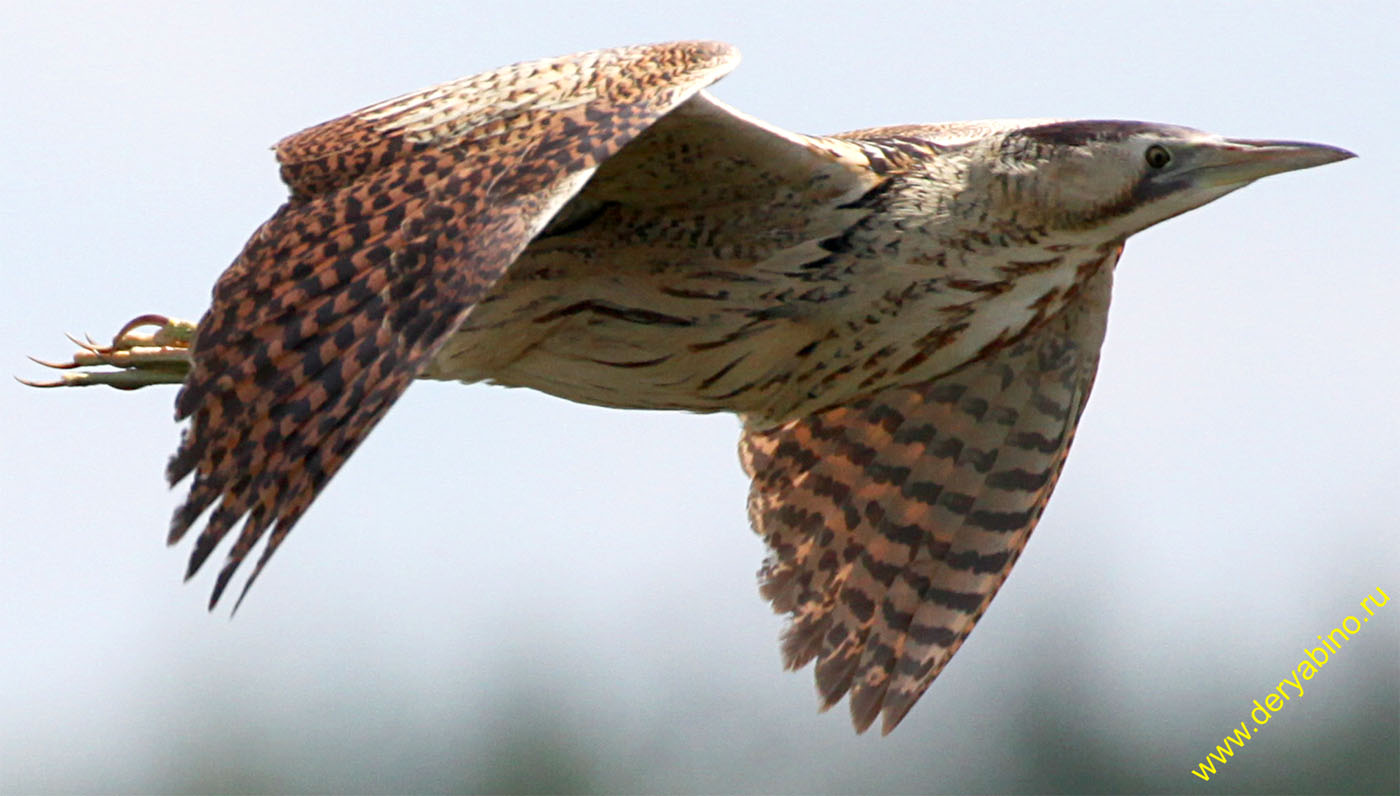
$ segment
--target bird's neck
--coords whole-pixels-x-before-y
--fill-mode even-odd
[[[836,405],[890,386],[930,380],[991,354],[1086,299],[1085,287],[1101,274],[1111,274],[1123,241],[1081,231],[1063,232],[992,215],[983,208],[965,204],[951,173],[946,181],[923,179],[897,182],[871,197],[879,206],[839,237],[823,244],[832,253],[805,276],[813,286],[829,285],[832,298],[808,318],[794,318],[817,343],[800,354],[813,365],[804,369],[800,361],[792,379],[760,413],[774,419],[804,414],[826,405]],[[1107,293],[1092,300],[1104,305],[1093,310],[1106,312]]]

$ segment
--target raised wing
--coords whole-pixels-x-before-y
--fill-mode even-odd
[[[753,481],[749,503],[750,519],[771,550],[760,572],[761,590],[778,612],[792,615],[782,646],[786,665],[795,670],[816,658],[815,675],[824,710],[849,693],[853,723],[863,732],[883,710],[885,734],[894,728],[959,648],[1006,577],[1044,509],[1063,464],[1096,372],[1115,256],[1106,261],[1064,311],[997,353],[930,382],[885,390],[863,400],[766,430],[745,430],[740,456]]]
[[[599,51],[511,66],[372,106],[289,137],[276,148],[292,197],[254,236],[218,282],[193,347],[193,367],[176,401],[177,418],[191,421],[167,471],[172,485],[193,472],[189,495],[172,520],[169,542],[178,541],[204,511],[214,507],[192,553],[187,576],[194,573],[238,520],[247,517],[212,591],[211,609],[250,550],[271,530],[269,540],[243,593],[317,494],[444,341],[532,238],[607,158],[669,111],[734,67],[738,53],[718,42],[686,42]]]
[[[824,299],[847,288],[836,275],[831,243],[876,210],[865,198],[887,181],[856,143],[792,133],[747,116],[700,92],[647,130],[607,162],[527,248],[424,372],[425,377],[532,387],[574,401],[615,407],[756,413],[808,393],[788,377],[793,358],[811,341],[812,325],[842,323]]]
[[[699,204],[709,210],[749,201],[771,202],[788,194],[801,194],[803,212],[810,212],[810,206],[842,196],[852,200],[881,182],[859,147],[839,138],[809,136],[788,131],[740,111],[701,91],[640,135],[619,157],[606,163],[582,193],[579,199],[634,205],[658,205],[677,208]],[[779,205],[780,214],[789,209]]]

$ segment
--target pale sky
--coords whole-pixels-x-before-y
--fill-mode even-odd
[[[605,46],[705,37],[737,44],[745,62],[713,92],[742,111],[800,132],[821,133],[886,124],[998,117],[1126,118],[1178,123],[1232,136],[1320,141],[1357,151],[1357,160],[1270,179],[1131,239],[1120,263],[1102,369],[1062,481],[1022,560],[971,639],[893,736],[853,737],[844,706],[819,716],[809,671],[783,673],[776,643],[781,624],[755,592],[763,545],[747,528],[734,418],[600,410],[518,390],[430,383],[413,386],[299,524],[234,620],[204,611],[212,573],[180,585],[188,549],[162,543],[176,496],[163,487],[163,464],[177,441],[171,389],[40,392],[1,384],[0,501],[0,791],[196,789],[445,790],[483,786],[482,769],[544,736],[598,789],[746,792],[1074,789],[1021,773],[1029,747],[1061,766],[1126,768],[1125,790],[1195,788],[1187,770],[1369,592],[1400,593],[1396,500],[1400,463],[1396,177],[1400,177],[1400,17],[1393,3],[809,3],[609,4],[37,3],[0,9],[0,163],[7,178],[0,189],[0,372],[42,376],[23,356],[63,357],[66,331],[104,337],[137,313],[201,314],[215,278],[285,195],[268,147],[282,136],[383,98],[512,62]],[[1221,789],[1296,781],[1306,751],[1344,743],[1338,733],[1367,711],[1398,712],[1400,602],[1375,617],[1286,713],[1225,768]],[[1049,723],[1048,699],[1076,706]]]

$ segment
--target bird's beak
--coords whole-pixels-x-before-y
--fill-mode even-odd
[[[1284,172],[1309,168],[1355,157],[1355,153],[1336,147],[1305,142],[1235,139],[1219,139],[1194,149],[1187,172],[1193,184],[1199,187],[1238,187],[1263,177]]]

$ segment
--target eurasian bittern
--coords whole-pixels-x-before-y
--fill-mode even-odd
[[[172,544],[213,506],[189,562],[192,575],[239,520],[245,520],[214,587],[211,608],[259,539],[269,536],[248,585],[346,458],[414,378],[495,382],[610,407],[734,412],[743,420],[742,461],[753,482],[748,512],[772,552],[760,571],[761,592],[792,620],[782,645],[789,668],[812,662],[824,706],[849,695],[854,724],[862,732],[882,710],[886,733],[898,723],[967,637],[1025,545],[1059,474],[1096,372],[1115,265],[1127,236],[1272,174],[1339,161],[1352,153],[1318,144],[1230,139],[1182,127],[1141,122],[1022,120],[889,127],[818,138],[790,133],[737,112],[701,91],[735,66],[737,52],[719,43],[687,42],[599,51],[511,66],[381,103],[291,136],[276,147],[291,198],[255,234],[215,287],[212,306],[196,326],[143,315],[109,347],[87,346],[67,367],[109,364],[121,370],[73,373],[51,384],[132,387],[181,381],[176,418],[192,420],[167,470],[171,483],[195,475],[169,532]]]

